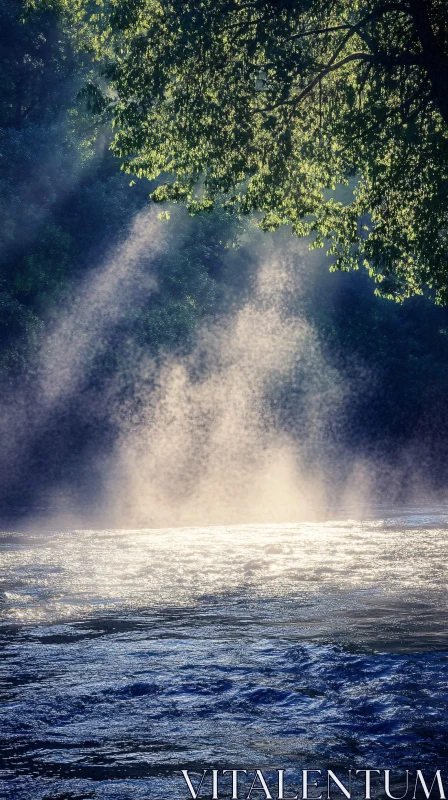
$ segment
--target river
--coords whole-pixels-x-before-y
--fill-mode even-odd
[[[409,508],[311,523],[149,530],[61,530],[39,526],[0,534],[1,593],[1,763],[0,796],[6,800],[51,800],[187,798],[189,794],[179,768],[201,771],[205,767],[390,767],[395,769],[444,767],[448,745],[448,644],[446,575],[448,510]]]

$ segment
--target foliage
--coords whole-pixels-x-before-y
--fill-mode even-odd
[[[98,109],[109,108],[116,130],[113,148],[129,172],[154,179],[165,175],[165,183],[154,191],[154,200],[185,202],[191,214],[224,203],[244,214],[256,209],[263,213],[261,226],[268,231],[289,222],[297,235],[314,234],[317,248],[328,241],[335,268],[345,270],[367,264],[381,294],[398,299],[420,292],[428,284],[438,303],[448,302],[448,7],[445,0],[275,0],[63,0],[81,42],[100,62],[103,83],[90,83],[90,94]],[[356,176],[356,185],[344,203],[333,190]]]
[[[128,178],[120,172],[118,160],[107,150],[111,132],[89,110],[81,91],[92,69],[89,60],[73,51],[69,33],[63,27],[57,2],[31,3],[25,14],[22,0],[0,0],[0,24],[5,34],[0,71],[0,212],[3,220],[0,235],[0,371],[4,377],[32,369],[45,330],[71,299],[83,277],[125,233],[134,215],[146,205],[151,185],[143,180],[130,188]],[[126,311],[119,334],[123,341],[132,339],[155,353],[159,347],[186,345],[199,317],[215,308],[224,291],[218,286],[228,243],[238,237],[238,227],[226,213],[193,221],[185,214],[174,214],[172,222],[176,227],[176,238],[155,264],[159,286],[159,293],[146,298],[145,293]],[[105,359],[104,364],[115,364],[120,355],[121,342],[116,340],[110,345],[115,354],[114,359]]]

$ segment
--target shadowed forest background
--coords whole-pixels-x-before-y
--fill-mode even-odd
[[[329,273],[329,261],[283,229],[273,233],[261,233],[250,216],[238,218],[219,210],[190,217],[184,208],[166,206],[171,217],[158,226],[159,245],[152,250],[150,243],[139,250],[136,284],[111,324],[84,351],[83,380],[39,427],[30,410],[42,351],[67,309],[78,302],[81,319],[83,298],[79,288],[126,237],[137,215],[147,209],[154,185],[145,180],[130,181],[109,149],[111,134],[107,122],[91,113],[82,90],[91,72],[89,59],[76,53],[56,9],[28,11],[18,0],[0,0],[0,197],[2,221],[0,247],[0,367],[3,452],[0,456],[0,496],[3,515],[23,513],[41,503],[46,491],[70,485],[74,502],[93,507],[102,482],[101,466],[112,454],[118,431],[118,415],[109,411],[137,403],[135,364],[145,359],[160,362],[171,354],[185,356],[194,347],[198,328],[236,312],[250,297],[260,262],[286,257],[300,277],[288,299],[289,308],[312,326],[326,361],[342,387],[350,387],[349,399],[328,416],[325,429],[328,456],[324,470],[335,501],[344,479],[357,463],[371,465],[376,501],[418,496],[418,484],[442,497],[448,476],[445,454],[448,430],[448,311],[425,296],[412,297],[399,304],[375,295],[375,285],[364,269],[349,273]],[[277,426],[300,439],[307,423],[305,386],[298,375],[270,397]],[[30,448],[11,468],[16,416],[25,415],[34,431]]]

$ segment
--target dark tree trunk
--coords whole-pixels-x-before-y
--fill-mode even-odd
[[[448,125],[448,54],[444,51],[443,46],[438,40],[431,23],[429,0],[409,0],[411,10],[415,28],[421,44],[424,62],[431,84],[433,97],[446,124]]]

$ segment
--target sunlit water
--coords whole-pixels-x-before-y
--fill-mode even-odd
[[[448,700],[447,557],[448,513],[413,510],[402,514],[304,524],[150,530],[48,530],[1,534],[2,614],[1,797],[10,800],[114,799],[189,797],[179,768],[271,766],[444,767],[448,748]]]

